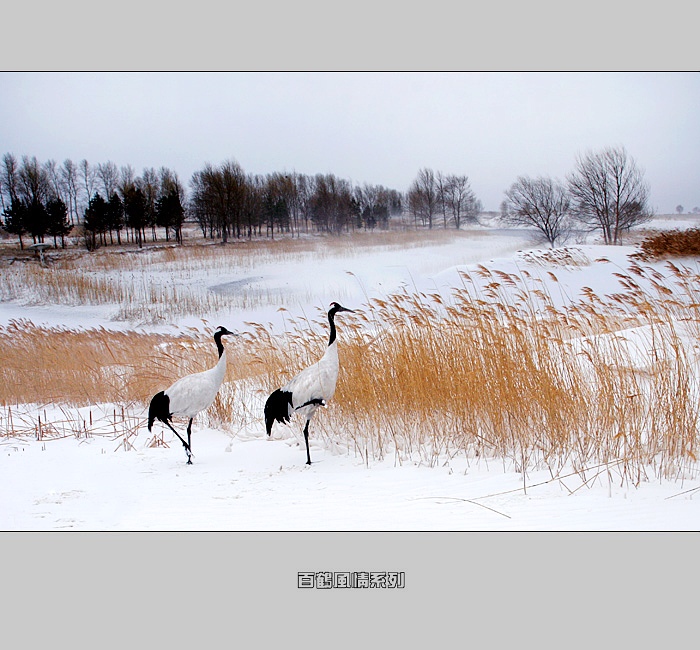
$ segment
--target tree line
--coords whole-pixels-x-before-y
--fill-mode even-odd
[[[189,201],[190,215],[198,223],[204,237],[219,238],[225,243],[230,238],[252,237],[256,235],[295,234],[313,231],[337,233],[354,229],[387,228],[391,217],[402,212],[402,197],[399,192],[380,185],[356,185],[331,173],[312,176],[296,173],[273,173],[265,175],[246,174],[240,164],[229,160],[217,166],[209,164],[193,174]]]
[[[159,170],[145,168],[139,177],[130,165],[119,168],[112,162],[91,166],[86,159],[77,165],[69,158],[60,166],[53,160],[41,164],[36,157],[23,156],[20,162],[13,154],[8,153],[3,156],[0,168],[0,199],[6,231],[19,237],[20,247],[24,248],[24,237],[30,236],[35,244],[43,242],[47,236],[53,237],[55,246],[60,236],[61,246],[65,248],[65,238],[76,225],[82,227],[84,244],[91,250],[100,245],[130,241],[142,244],[149,228],[155,239],[157,226],[165,228],[166,239],[174,238],[181,242],[182,225],[186,216],[186,191],[176,173],[164,166]]]
[[[41,164],[35,157],[24,156],[21,160],[8,153],[3,156],[0,168],[0,198],[5,230],[18,236],[22,249],[27,235],[35,242],[44,242],[47,236],[59,237],[65,247],[65,236],[76,226],[80,226],[87,249],[124,241],[142,244],[149,235],[154,242],[158,238],[157,228],[165,229],[165,238],[181,242],[183,224],[188,218],[198,224],[204,237],[217,238],[224,242],[234,238],[316,231],[337,232],[358,228],[387,228],[390,218],[402,212],[403,196],[398,192],[380,185],[355,185],[332,174],[305,175],[296,173],[247,174],[236,161],[229,160],[215,166],[208,164],[193,174],[188,192],[176,173],[168,168],[147,168],[138,176],[130,165],[119,168],[112,162],[91,166],[85,159],[76,165],[69,158],[61,166],[52,161]]]
[[[265,175],[248,174],[232,159],[218,165],[206,164],[192,175],[188,190],[174,171],[165,167],[144,169],[139,176],[130,165],[118,168],[112,161],[91,166],[86,159],[77,164],[67,158],[60,166],[53,159],[41,164],[35,157],[23,156],[21,160],[9,153],[4,155],[0,167],[0,199],[5,230],[18,236],[21,248],[27,235],[36,243],[51,237],[65,247],[65,237],[78,225],[87,249],[126,241],[142,245],[148,236],[155,241],[164,229],[166,240],[182,241],[182,227],[187,219],[198,224],[203,237],[222,240],[314,232],[338,233],[356,229],[387,228],[392,218],[411,219],[417,228],[461,228],[464,224],[476,222],[484,207],[471,188],[469,177],[421,168],[405,194],[381,185],[358,185],[331,174],[272,173]],[[537,229],[552,246],[566,239],[576,226],[600,231],[606,244],[617,244],[623,231],[650,218],[649,188],[635,162],[623,148],[608,148],[578,156],[574,170],[564,182],[547,177],[521,176],[506,190],[500,213],[501,222]]]

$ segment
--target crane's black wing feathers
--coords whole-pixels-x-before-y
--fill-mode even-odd
[[[269,396],[264,407],[264,411],[267,433],[268,437],[271,433],[272,425],[276,421],[282,424],[290,422],[290,414],[292,410],[292,393],[281,389],[277,389]]]
[[[150,432],[155,419],[157,419],[164,423],[166,423],[172,418],[169,410],[170,398],[162,391],[153,396],[149,406],[148,429]]]

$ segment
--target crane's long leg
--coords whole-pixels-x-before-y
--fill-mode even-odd
[[[310,420],[307,419],[304,430],[304,434],[306,446],[307,456],[307,462],[306,464],[310,465],[311,463],[309,447],[309,424]]]
[[[188,454],[188,459],[187,464],[192,464],[191,457],[192,457],[191,446],[191,428],[193,420],[193,418],[190,418],[187,429],[188,443],[187,448],[189,453]]]
[[[175,434],[180,440],[185,448],[188,458],[188,464],[192,464],[191,459],[192,453],[189,445],[169,422],[166,421],[165,423]],[[189,439],[189,435],[190,431],[188,426],[188,441]],[[191,426],[191,419],[190,424]]]

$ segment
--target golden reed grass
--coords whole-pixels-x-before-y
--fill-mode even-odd
[[[638,259],[646,261],[653,259],[673,257],[698,257],[700,253],[700,228],[695,227],[682,230],[659,231],[648,234],[640,243],[640,250],[635,254]]]
[[[352,322],[342,327],[341,371],[337,397],[319,424],[330,438],[344,437],[357,452],[372,458],[395,454],[397,459],[418,457],[430,465],[461,454],[471,462],[496,457],[521,473],[534,468],[548,468],[554,475],[571,466],[585,478],[590,467],[614,468],[615,475],[636,485],[647,478],[648,470],[666,477],[680,477],[690,471],[698,457],[698,424],[700,413],[697,360],[694,355],[699,320],[700,279],[671,266],[671,276],[661,281],[658,272],[634,266],[630,275],[622,277],[623,291],[606,301],[587,291],[580,303],[556,309],[550,296],[535,284],[534,288],[521,278],[480,268],[477,279],[464,274],[463,285],[447,298],[438,294],[401,293],[384,300],[375,300]],[[643,276],[650,289],[643,289],[634,277]]]
[[[28,320],[18,320],[0,328],[0,404],[7,405],[26,403],[49,404],[55,403],[82,406],[100,403],[131,404],[146,404],[152,395],[182,375],[207,369],[216,363],[216,350],[212,337],[193,329],[179,336],[108,330],[103,328],[83,330],[38,326]],[[249,365],[233,345],[228,347],[229,362],[227,381],[234,382],[243,377]]]

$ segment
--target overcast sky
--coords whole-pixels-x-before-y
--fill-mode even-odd
[[[112,160],[118,166],[130,164],[139,174],[144,167],[170,167],[187,186],[193,173],[208,162],[215,165],[231,158],[247,172],[263,174],[271,172],[331,173],[359,184],[370,183],[405,191],[421,168],[469,176],[472,188],[488,210],[497,210],[506,190],[519,175],[564,177],[573,169],[577,154],[610,146],[624,146],[642,169],[651,188],[652,208],[671,213],[679,203],[687,210],[700,205],[700,73],[116,73],[0,73],[0,78],[0,153],[35,156],[41,161],[87,160],[94,165]]]

